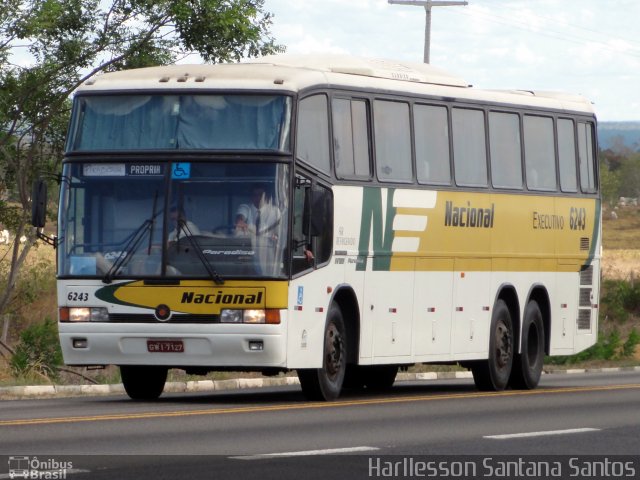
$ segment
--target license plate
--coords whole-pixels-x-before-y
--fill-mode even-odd
[[[182,340],[147,340],[147,344],[148,352],[159,353],[179,353],[184,352],[184,344]]]

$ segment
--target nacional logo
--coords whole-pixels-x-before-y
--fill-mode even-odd
[[[493,228],[495,212],[495,205],[493,202],[490,208],[480,208],[472,207],[470,201],[466,202],[466,206],[454,206],[452,201],[446,201],[445,210],[445,226],[476,228]]]
[[[219,290],[211,294],[198,293],[194,291],[183,291],[180,303],[185,304],[208,304],[228,306],[257,306],[263,304],[263,291],[258,291],[254,293],[230,293],[224,290]]]

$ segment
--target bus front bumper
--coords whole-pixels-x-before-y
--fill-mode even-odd
[[[191,325],[149,325],[75,324],[59,323],[60,340],[65,364],[72,366],[111,365],[160,365],[172,367],[211,367],[282,368],[286,367],[286,337],[282,325],[217,325],[213,326]]]

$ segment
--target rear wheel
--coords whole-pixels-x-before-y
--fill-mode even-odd
[[[503,300],[499,299],[494,306],[491,323],[489,345],[489,356],[488,360],[475,362],[472,366],[472,370],[474,381],[478,389],[488,391],[496,391],[503,390],[508,384],[512,368],[513,360],[513,327],[510,313],[506,304]]]
[[[544,358],[544,326],[541,311],[536,301],[530,301],[525,308],[522,330],[522,338],[521,353],[515,356],[510,381],[511,387],[517,389],[533,389],[537,387],[541,376]]]
[[[162,394],[165,384],[168,372],[168,367],[148,366],[120,366],[121,377],[126,392],[131,399],[136,400],[156,400]]]
[[[336,305],[332,305],[328,312],[324,338],[323,363],[321,369],[301,369],[297,371],[303,393],[309,400],[335,400],[341,392],[347,366],[346,335],[341,309]]]

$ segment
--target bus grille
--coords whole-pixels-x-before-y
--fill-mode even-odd
[[[589,267],[585,269],[580,272],[580,285],[592,285],[593,281],[593,266],[589,266]]]
[[[577,326],[578,330],[591,330],[591,309],[579,309],[578,313]]]
[[[173,323],[196,324],[220,323],[220,319],[219,315],[207,315],[185,314],[178,314],[174,315],[167,321],[161,322],[152,314],[109,314],[109,321],[113,323]]]
[[[591,295],[592,289],[590,288],[580,288],[579,301],[579,306],[582,307],[591,307]]]
[[[583,251],[588,251],[589,249],[590,244],[589,239],[588,237],[581,237],[580,242],[580,250]]]

